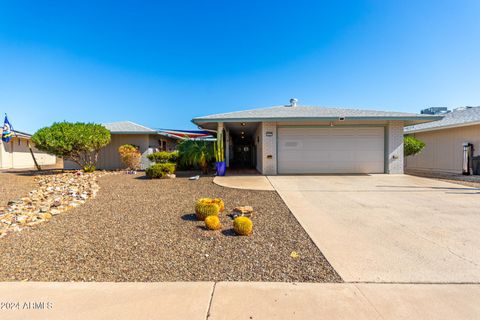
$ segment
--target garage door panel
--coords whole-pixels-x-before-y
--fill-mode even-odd
[[[361,128],[300,128],[278,128],[278,173],[384,173],[384,131],[383,127]]]

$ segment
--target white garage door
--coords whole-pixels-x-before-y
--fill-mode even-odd
[[[384,127],[343,128],[338,127],[318,128],[292,128],[280,127],[278,131],[278,173],[283,174],[333,173],[384,173]]]

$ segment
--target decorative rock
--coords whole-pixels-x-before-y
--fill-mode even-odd
[[[254,211],[253,207],[249,206],[238,206],[240,207],[235,207],[233,210],[233,212],[232,216],[236,217],[237,216],[243,216],[250,217],[252,216]]]
[[[97,182],[97,178],[109,173],[104,171],[85,175],[81,172],[56,174],[47,173],[35,177],[38,187],[30,192],[27,197],[11,200],[6,207],[0,207],[0,238],[5,236],[12,232],[17,232],[22,230],[21,226],[30,226],[49,221],[52,217],[84,203],[89,199],[94,197],[99,189]]]

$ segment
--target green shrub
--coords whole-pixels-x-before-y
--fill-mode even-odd
[[[426,145],[424,142],[412,136],[405,136],[404,139],[404,156],[406,157],[414,155],[418,153],[423,150]]]
[[[147,168],[145,172],[147,177],[148,177],[152,179],[165,177],[168,174],[174,174],[175,172],[176,167],[174,163],[156,163]]]
[[[64,159],[72,161],[85,170],[93,170],[97,162],[99,151],[104,147],[110,143],[111,137],[110,131],[100,124],[88,123],[79,123],[62,122],[55,123],[49,127],[39,129],[32,137],[32,141],[37,149]]]
[[[193,167],[197,166],[201,169],[203,173],[207,173],[209,166],[215,159],[213,143],[209,141],[189,140],[184,140],[178,145],[179,153],[179,164],[185,167]]]
[[[178,151],[170,152],[163,151],[159,152],[156,152],[149,155],[146,157],[151,161],[157,163],[176,163],[178,159]]]
[[[96,169],[95,165],[86,165],[83,167],[83,171],[86,173],[90,173],[95,171]]]

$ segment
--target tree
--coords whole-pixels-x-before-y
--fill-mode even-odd
[[[128,169],[132,170],[136,170],[140,169],[141,159],[141,152],[140,152],[138,147],[128,144],[126,144],[119,147],[118,151],[120,155],[121,159],[122,162],[126,165]]]
[[[214,152],[213,143],[207,141],[189,140],[184,140],[178,145],[179,157],[179,162],[183,165],[189,166],[193,166],[198,165],[204,174],[208,172],[208,165],[214,158]]]
[[[45,127],[39,130],[32,136],[32,140],[36,148],[43,151],[73,162],[77,164],[86,172],[91,172],[95,170],[99,152],[101,148],[105,147],[110,142],[111,138],[110,132],[102,125],[91,123],[82,123],[58,122],[49,127]]]
[[[422,151],[426,145],[424,142],[412,136],[405,136],[404,139],[404,156],[406,157],[410,156],[415,155]]]

